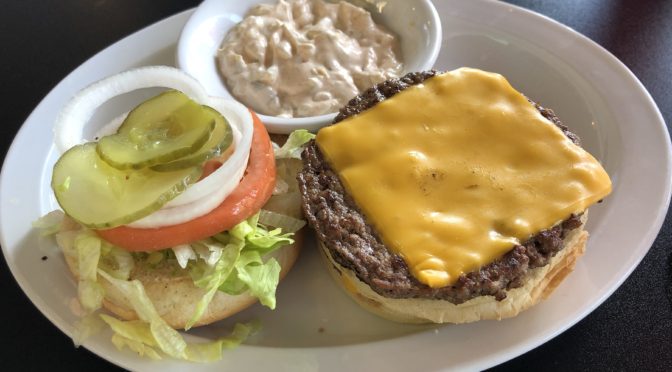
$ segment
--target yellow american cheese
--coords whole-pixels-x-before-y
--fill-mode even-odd
[[[574,144],[554,125],[542,115],[500,75],[469,68],[463,68],[431,78],[420,85],[411,87],[365,111],[336,125],[321,129],[316,137],[317,145],[367,219],[375,228],[385,244],[404,258],[414,276],[423,283],[436,288],[453,284],[460,274],[475,270],[499,258],[515,245],[577,213],[611,193],[611,181],[602,166],[587,152]]]

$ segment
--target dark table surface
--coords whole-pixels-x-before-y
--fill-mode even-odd
[[[0,85],[2,114],[0,149],[3,158],[16,132],[42,98],[65,76],[90,57],[112,43],[161,19],[198,5],[198,0],[69,0],[51,1],[29,0],[5,0],[0,13],[0,45],[3,51],[0,66],[2,81]],[[612,296],[591,314],[558,337],[527,353],[495,368],[501,370],[649,370],[672,371],[672,222],[668,213],[664,226],[648,254],[634,272]],[[512,0],[508,2],[539,12],[573,28],[603,46],[628,66],[650,92],[668,124],[672,122],[672,0]],[[3,258],[0,264],[0,313],[2,317],[0,359],[3,370],[44,370],[51,369],[112,370],[116,367],[82,348],[75,349],[70,339],[63,334],[36,309],[16,284]]]

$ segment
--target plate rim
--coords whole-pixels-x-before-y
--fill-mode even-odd
[[[630,266],[625,275],[621,275],[608,291],[602,294],[601,298],[584,309],[583,315],[552,333],[523,349],[512,347],[516,351],[504,350],[487,361],[480,364],[470,364],[468,368],[486,368],[503,362],[530,350],[548,341],[572,326],[582,319],[600,305],[625,281],[639,264],[650,248],[662,225],[670,202],[670,177],[666,177],[665,189],[667,193],[664,200],[665,207],[658,210],[655,221],[650,231],[654,231],[653,236],[648,243],[649,249],[644,250],[634,264]],[[546,16],[518,6],[489,0],[474,1],[476,3],[509,7],[533,17],[540,17],[556,26],[560,26],[587,42],[593,47],[597,47],[602,54],[606,54],[629,78],[634,79],[640,91],[644,93],[647,101],[656,114],[662,129],[666,136],[666,157],[668,176],[670,168],[672,154],[668,130],[660,110],[651,96],[639,79],[619,60],[608,51],[582,34]],[[74,75],[81,66],[88,63],[106,50],[128,39],[134,38],[161,23],[173,23],[191,13],[195,10],[191,9],[176,14],[147,26],[127,36],[105,48],[84,62],[69,74],[44,97],[24,122],[16,135],[15,139],[26,129],[26,125],[36,113],[49,94]],[[70,335],[70,331],[60,325],[62,321],[48,311],[44,311],[43,307],[48,308],[48,304],[42,303],[40,299],[35,300],[34,296],[29,295],[23,274],[18,273],[12,256],[6,247],[4,235],[0,237],[2,244],[2,250],[11,272],[17,282],[26,295],[44,315],[66,335]],[[103,355],[103,351],[86,344],[84,345],[102,358],[119,365],[132,368],[134,365],[121,364]],[[11,152],[15,150],[16,142],[14,139],[8,150],[0,179],[0,185],[5,177],[5,167]],[[362,347],[361,344],[347,346],[329,347],[323,349]],[[392,342],[393,340],[377,341],[376,343]],[[248,348],[259,348],[252,346],[244,346]],[[2,195],[2,188],[0,188],[0,195]],[[18,280],[19,276],[24,280]],[[311,348],[315,350],[321,348]]]

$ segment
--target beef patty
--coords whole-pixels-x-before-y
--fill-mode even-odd
[[[387,298],[421,298],[446,300],[458,304],[479,296],[493,296],[498,300],[506,299],[506,290],[522,286],[529,271],[547,264],[556,253],[563,248],[563,239],[569,231],[581,225],[580,216],[574,215],[549,230],[545,230],[520,245],[516,245],[502,257],[478,270],[461,275],[454,285],[438,288],[432,288],[420,282],[412,276],[407,265],[401,256],[387,249],[373,227],[369,224],[343,186],[336,172],[332,170],[315,143],[311,141],[302,154],[304,167],[297,176],[303,200],[303,209],[308,222],[336,262],[355,273],[360,280],[368,285],[377,293]],[[393,79],[380,83],[357,96],[341,109],[333,124],[357,114],[394,95],[407,87],[418,84],[439,73],[434,70],[408,74],[398,79]],[[579,144],[579,138],[565,127],[552,111],[533,102],[538,111],[562,130],[574,143]]]

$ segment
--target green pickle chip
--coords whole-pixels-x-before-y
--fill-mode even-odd
[[[191,184],[198,180],[202,172],[200,165],[169,172],[158,172],[148,168],[121,170],[113,167],[99,157],[96,148],[96,143],[87,143],[72,148],[62,155],[54,166],[51,185],[57,200],[65,213],[85,226],[94,229],[110,228],[129,223],[139,219],[159,209],[166,203],[181,193]]]
[[[174,161],[197,152],[209,141],[212,133],[216,126],[215,119],[210,111],[201,106],[179,91],[170,90],[144,102],[131,111],[115,134],[101,138],[96,148],[99,155],[102,159],[112,166],[119,169],[138,169]]]
[[[51,185],[59,204],[68,215],[87,227],[97,229],[110,228],[130,223],[150,214],[180,194],[191,184],[197,182],[201,175],[204,162],[219,155],[231,145],[233,137],[231,126],[221,114],[212,108],[198,104],[179,91],[169,90],[142,103],[131,111],[115,134],[101,138],[98,142],[92,142],[74,147],[64,153],[54,166]]]
[[[159,164],[151,167],[157,171],[171,171],[188,167],[203,163],[209,159],[218,156],[230,147],[233,139],[232,130],[226,119],[217,111],[207,106],[203,106],[205,111],[209,113],[215,122],[215,126],[208,141],[195,153],[170,162]]]

